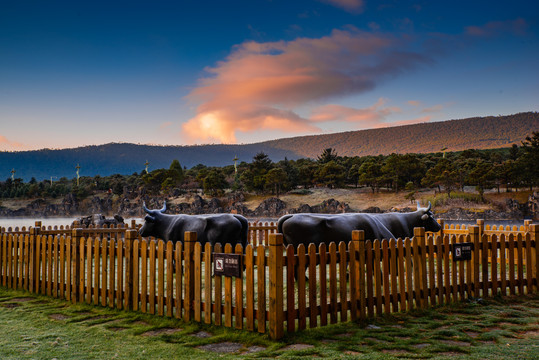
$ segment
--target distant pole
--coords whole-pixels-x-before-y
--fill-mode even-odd
[[[50,182],[51,188],[53,183],[53,178],[58,178],[55,176],[51,176],[50,178]]]
[[[79,173],[80,167],[78,163],[76,167],[77,181],[77,186],[79,186],[79,180],[80,176]]]
[[[14,180],[14,176],[16,172],[14,168],[13,168],[11,172],[11,178],[13,182]]]
[[[441,150],[443,153],[443,158],[445,158],[445,153],[447,149],[447,147],[442,148]]]
[[[148,167],[149,163],[147,159],[144,165],[145,165],[145,170],[148,175],[149,171],[148,173]]]
[[[235,158],[233,160],[234,162],[235,174],[237,174],[237,163],[238,159],[236,155]]]

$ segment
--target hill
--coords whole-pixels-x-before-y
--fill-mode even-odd
[[[79,163],[81,176],[107,176],[113,174],[129,174],[142,171],[147,160],[150,164],[148,169],[168,168],[173,159],[178,159],[183,166],[189,168],[199,164],[210,166],[222,166],[231,165],[235,156],[241,161],[250,162],[256,153],[264,152],[275,162],[283,159],[316,158],[326,148],[334,148],[340,156],[359,156],[398,153],[424,153],[437,152],[445,147],[450,151],[509,147],[515,144],[520,145],[522,141],[534,131],[539,131],[539,112],[528,112],[508,116],[482,117],[446,121],[322,135],[306,136],[281,139],[252,144],[238,145],[157,146],[118,143],[57,150],[46,149],[34,151],[10,152],[0,152],[0,179],[8,178],[12,169],[16,169],[16,176],[27,181],[34,177],[38,180],[63,177],[72,178],[76,176],[75,168]]]

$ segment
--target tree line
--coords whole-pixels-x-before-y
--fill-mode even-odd
[[[464,186],[474,186],[482,198],[485,190],[495,188],[499,191],[523,188],[532,189],[539,185],[539,132],[533,132],[533,136],[528,136],[521,146],[515,145],[509,148],[485,150],[468,150],[457,152],[443,152],[424,154],[413,153],[355,157],[339,156],[333,148],[327,148],[315,159],[282,160],[274,163],[267,154],[260,152],[253,157],[252,161],[221,167],[210,167],[200,164],[189,169],[183,168],[178,160],[173,161],[168,169],[157,169],[150,172],[143,171],[129,175],[120,175],[84,177],[70,179],[63,177],[57,180],[49,179],[38,181],[33,177],[28,183],[19,178],[9,178],[0,183],[0,199],[15,198],[61,197],[71,193],[81,200],[96,193],[103,192],[119,195],[135,194],[177,196],[186,192],[201,189],[210,196],[221,196],[228,190],[277,195],[293,190],[300,191],[314,187],[342,188],[363,186],[370,188],[373,193],[379,192],[382,188],[397,192],[406,190],[412,197],[415,190],[421,188],[434,188],[449,195],[454,191],[463,190]]]

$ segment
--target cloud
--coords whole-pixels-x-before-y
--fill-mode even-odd
[[[439,112],[443,110],[444,106],[442,104],[438,104],[427,108],[422,109],[421,111],[422,113],[426,113]]]
[[[337,97],[363,93],[373,89],[379,82],[430,61],[423,55],[399,50],[406,40],[379,34],[372,34],[353,29],[343,30],[335,30],[328,36],[320,38],[298,38],[292,41],[260,42],[250,41],[236,46],[227,58],[206,70],[209,76],[200,80],[198,85],[187,97],[188,102],[196,104],[196,115],[183,125],[182,134],[187,142],[198,140],[215,140],[227,143],[235,141],[237,131],[246,132],[261,131],[265,129],[277,129],[287,132],[319,131],[318,127],[307,118],[298,115],[296,108]]]
[[[21,150],[25,148],[24,144],[17,142],[11,141],[4,136],[0,134],[0,149],[7,150],[5,151],[16,150]]]
[[[422,102],[421,101],[413,100],[409,100],[407,103],[412,106],[421,106]]]
[[[320,1],[334,6],[342,9],[348,12],[356,14],[359,13],[363,12],[364,2],[363,0],[318,0]]]
[[[527,21],[521,18],[517,18],[519,19],[504,21],[497,21],[489,22],[482,26],[469,26],[465,28],[465,33],[472,36],[479,37],[490,37],[498,35],[504,33],[510,33],[514,35],[523,35],[526,33],[528,26]]]
[[[343,121],[350,122],[358,124],[362,128],[379,127],[388,116],[394,113],[398,113],[402,110],[397,107],[384,107],[386,99],[381,98],[372,106],[362,109],[353,108],[339,105],[331,104],[326,105],[316,108],[310,118],[311,121],[316,122]]]

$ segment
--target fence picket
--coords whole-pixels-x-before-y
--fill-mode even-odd
[[[330,284],[330,304],[329,308],[330,312],[330,323],[337,323],[338,310],[337,301],[337,261],[336,244],[332,242],[329,247],[330,263],[330,272],[329,276]],[[300,322],[301,324],[301,317]]]
[[[295,331],[295,319],[297,318],[296,314],[295,299],[295,276],[296,270],[294,249],[292,245],[288,245],[286,249],[286,261],[287,265],[286,269],[287,273],[286,277],[287,279],[286,285],[287,303],[287,331],[291,333]]]
[[[390,313],[390,296],[389,291],[390,287],[389,280],[389,244],[387,238],[382,241],[382,250],[383,254],[382,258],[383,280],[383,291],[384,313]]]
[[[501,234],[499,239],[500,247],[500,277],[501,295],[503,296],[507,295],[507,280],[506,257],[506,238],[505,234]]]
[[[347,259],[346,244],[343,242],[339,242],[339,280],[340,300],[340,304],[341,322],[347,321],[348,305],[348,301],[347,294],[348,296],[347,285]],[[312,255],[311,259],[316,259],[316,255]],[[316,288],[316,282],[312,285]]]
[[[204,260],[205,278],[204,291],[204,318],[206,324],[212,324],[212,288],[212,248],[210,243],[205,243]],[[251,273],[251,281],[252,279],[252,246],[251,248],[251,256],[250,269],[251,270],[246,269],[246,273],[249,274],[249,270]],[[247,301],[249,306],[249,293],[247,295],[248,300]],[[252,287],[250,293],[253,295]],[[251,309],[252,311],[252,303],[250,303]],[[246,268],[248,267],[247,262],[246,260]],[[251,314],[251,322],[252,320],[252,312]],[[254,286],[254,283],[250,285]],[[250,330],[253,331],[252,327]]]
[[[517,272],[518,280],[517,280],[519,295],[523,295],[524,293],[524,289],[523,260],[524,262],[523,253],[523,241],[522,234],[518,233],[517,236]]]
[[[170,240],[166,244],[166,314],[169,318],[173,316],[173,294],[174,286],[173,282],[174,278],[173,263],[173,244]],[[133,258],[138,263],[138,256]],[[138,294],[138,290],[136,293]]]
[[[235,318],[235,329],[243,329],[243,272],[241,272],[240,276],[235,278],[235,310],[234,314]],[[236,255],[243,255],[243,249],[241,244],[236,244],[235,251]]]
[[[374,297],[373,274],[373,265],[374,265],[373,261],[372,241],[368,239],[365,243],[366,261],[365,260],[367,281],[366,280],[367,292],[367,317],[374,317]]]
[[[312,243],[308,247],[308,252],[309,286],[309,310],[310,308],[309,317],[309,327],[312,328],[317,327],[317,300],[316,302],[317,294],[317,285],[316,266],[317,268],[316,259],[316,245]]]
[[[327,253],[326,244],[322,243],[319,247],[319,259],[320,257],[319,266],[319,272],[320,300],[320,322],[322,326],[327,325],[328,321],[328,305],[327,298],[328,300],[327,287],[328,278],[327,275]]]
[[[298,327],[301,331],[306,328],[306,320],[307,316],[306,311],[306,263],[305,248],[303,244],[300,244],[297,250],[298,264],[297,270],[298,296]]]
[[[222,276],[214,276],[215,286],[215,325],[222,325]],[[214,253],[218,253],[222,252],[221,244],[216,244],[214,248]],[[264,264],[262,261],[262,268],[264,268]],[[259,271],[261,270],[259,265]]]
[[[509,291],[511,295],[515,295],[516,294],[515,289],[516,285],[515,278],[515,257],[514,248],[515,246],[513,233],[509,235],[508,244],[509,262],[508,266],[509,278]]]

